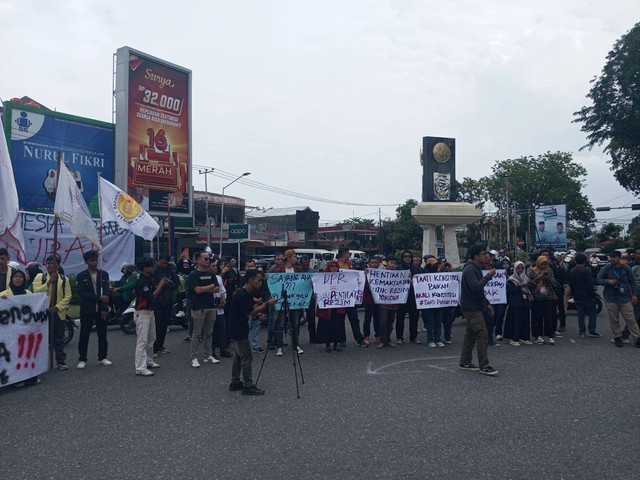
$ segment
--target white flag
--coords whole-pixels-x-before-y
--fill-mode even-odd
[[[0,201],[0,245],[3,241],[8,248],[17,251],[18,255],[18,260],[26,264],[26,257],[24,249],[25,244],[20,221],[18,196],[14,178],[13,171],[4,134],[0,131],[0,192],[2,192],[2,201]]]
[[[54,208],[54,214],[69,224],[72,233],[89,241],[100,251],[101,247],[96,228],[86,204],[76,182],[64,162],[60,162],[60,170],[58,178]]]
[[[115,221],[124,229],[129,230],[136,235],[150,241],[153,240],[160,227],[156,221],[130,196],[111,183],[100,177],[99,181],[101,217],[103,222],[111,221]]]

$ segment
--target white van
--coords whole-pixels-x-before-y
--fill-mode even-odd
[[[296,256],[297,254],[299,263],[301,255],[306,255],[310,257],[310,264],[311,268],[315,271],[322,271],[330,260],[333,259],[332,252],[322,249],[313,249],[295,248]]]
[[[367,260],[368,256],[365,251],[354,250],[350,250],[350,261],[352,261],[356,259],[359,259],[365,261]],[[337,256],[338,250],[333,250],[330,252],[332,255],[331,259],[337,259]]]

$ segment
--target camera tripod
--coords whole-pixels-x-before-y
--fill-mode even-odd
[[[300,399],[299,385],[298,380],[298,370],[300,371],[301,383],[305,384],[303,373],[300,360],[300,354],[298,350],[299,321],[297,327],[291,326],[291,334],[292,352],[294,373],[296,388],[297,399]],[[289,326],[291,317],[290,305],[288,299],[287,291],[283,287],[281,293],[281,297],[283,301],[281,309],[278,313],[279,316],[280,312],[284,311],[284,320],[282,326],[282,330],[278,330],[274,331],[274,335],[279,333],[286,334],[287,332],[287,327]],[[261,374],[269,351],[268,347],[264,354],[263,359],[255,384],[257,386]]]

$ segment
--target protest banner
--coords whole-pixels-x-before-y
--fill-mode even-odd
[[[411,283],[409,270],[394,270],[368,269],[367,278],[375,303],[385,305],[406,303]]]
[[[312,280],[314,292],[318,308],[323,309],[342,308],[353,307],[357,304],[360,288],[365,288],[359,286],[359,279],[362,272],[351,270],[345,270],[337,272],[326,272],[313,274]],[[360,299],[363,294],[360,293]]]
[[[313,293],[312,288],[311,279],[314,274],[310,273],[269,273],[267,277],[267,284],[272,298],[276,298],[280,301],[275,305],[276,310],[281,310],[283,305],[282,295],[281,294],[283,289],[287,292],[287,296],[290,310],[305,309],[309,307],[310,298]]]
[[[356,305],[361,305],[363,302],[363,296],[366,278],[364,271],[356,270],[350,270],[340,269],[340,271],[353,271],[357,272],[358,276],[358,289],[356,301]]]
[[[490,304],[507,304],[506,285],[507,278],[505,269],[496,269],[496,272],[492,280],[487,283],[484,288],[485,295]]]
[[[48,365],[49,324],[48,319],[48,298],[46,293],[10,296],[5,299],[0,299],[0,387],[20,382],[47,371]]]
[[[425,309],[438,308],[459,305],[460,291],[461,272],[444,272],[442,273],[427,273],[414,275],[412,280],[414,288],[416,303],[418,309]]]

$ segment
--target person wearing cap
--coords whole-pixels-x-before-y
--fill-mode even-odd
[[[427,342],[427,346],[431,348],[444,347],[445,345],[442,341],[441,335],[442,329],[442,322],[444,310],[443,308],[431,308],[422,310],[422,316],[426,332]],[[444,271],[446,262],[442,262],[434,256],[430,256],[426,261],[425,270],[424,268],[425,273],[435,273]]]
[[[587,262],[587,256],[581,253],[575,257],[576,266],[569,271],[568,276],[568,286],[567,290],[571,293],[578,313],[579,337],[587,337],[587,330],[585,327],[585,314],[589,315],[588,330],[588,337],[599,338],[603,336],[597,332],[597,319],[596,296],[593,279],[591,273],[590,268],[586,266]]]
[[[630,333],[630,339],[635,345],[640,347],[640,333],[634,313],[634,306],[637,302],[637,296],[638,290],[635,279],[629,266],[620,264],[621,253],[615,250],[610,253],[609,264],[602,268],[597,277],[596,283],[604,286],[604,294],[605,304],[609,315],[610,327],[614,336],[613,341],[618,348],[623,346],[622,332],[620,327],[619,316],[623,317]]]

